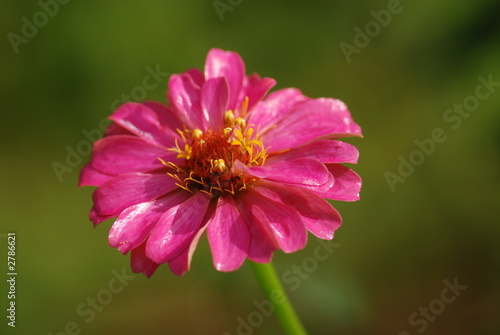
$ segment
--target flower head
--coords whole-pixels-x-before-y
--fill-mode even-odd
[[[341,224],[341,216],[324,198],[347,201],[358,200],[362,180],[357,174],[340,163],[357,163],[358,151],[353,145],[335,139],[348,136],[361,136],[361,128],[353,121],[345,104],[338,100],[329,98],[310,99],[294,88],[282,89],[266,95],[275,84],[275,79],[245,74],[245,65],[237,53],[212,48],[207,57],[204,72],[194,69],[170,77],[168,85],[168,106],[156,102],[124,103],[109,117],[113,122],[107,130],[105,136],[94,144],[92,159],[82,170],[79,185],[98,186],[93,195],[94,204],[89,216],[95,225],[109,218],[117,217],[109,234],[109,244],[124,254],[131,252],[131,265],[134,272],[142,272],[149,278],[160,264],[167,263],[175,274],[180,275],[189,270],[190,262],[199,240],[206,231],[216,269],[220,271],[238,270],[246,258],[263,264],[270,261],[274,251],[280,249],[289,254],[306,246],[307,231],[322,239],[332,239],[334,232]]]

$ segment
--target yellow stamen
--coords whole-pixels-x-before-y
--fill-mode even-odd
[[[235,120],[235,122],[240,128],[240,129],[244,130],[246,126],[246,122],[243,118],[239,117]]]
[[[225,171],[226,169],[226,165],[224,160],[222,159],[217,159],[215,160],[211,160],[211,165],[213,170],[218,172],[221,173]]]
[[[193,194],[194,194],[194,192],[185,186],[177,183],[174,185],[176,185],[181,188]]]
[[[252,136],[254,131],[254,128],[249,128],[247,131],[247,137],[249,140]]]
[[[226,126],[227,127],[232,128],[234,125],[234,115],[232,111],[230,110],[229,110],[225,112],[224,117],[224,122]]]
[[[194,129],[192,136],[194,137],[192,138],[198,140],[203,136],[203,132],[199,129]]]
[[[197,183],[201,185],[203,185],[203,182],[197,180],[192,178],[191,176],[192,174],[191,172],[190,177],[185,178],[184,180],[185,184],[187,181],[192,181]]]
[[[249,100],[248,96],[246,96],[243,101],[241,105],[240,111],[239,115],[244,116],[242,117],[246,116],[248,110]]]
[[[183,152],[180,148],[178,144],[177,138],[176,140],[175,138],[175,143],[176,147],[174,148],[168,148],[167,150],[176,152],[180,154]]]
[[[243,135],[241,131],[238,129],[234,129],[234,133],[235,133],[237,137],[240,141],[244,141]]]
[[[226,127],[224,130],[224,136],[228,137],[232,131],[232,128],[230,127]]]
[[[186,138],[184,134],[184,131],[180,130],[181,129],[176,129],[176,130],[180,135],[182,139],[186,142],[187,142]]]
[[[177,180],[182,183],[183,182],[178,176],[178,175],[167,172],[167,176],[168,175],[173,178]]]

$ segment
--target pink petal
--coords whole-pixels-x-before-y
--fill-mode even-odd
[[[98,224],[104,221],[117,216],[119,214],[103,215],[99,215],[93,207],[90,211],[89,215],[89,219],[93,222],[95,228]]]
[[[250,174],[255,177],[280,182],[289,185],[302,187],[314,190],[320,192],[324,192],[331,188],[333,184],[333,178],[324,164],[312,159],[305,158],[289,161],[280,161],[273,164],[262,166],[255,166],[247,167],[238,161],[234,162],[237,169]]]
[[[319,140],[297,147],[283,153],[279,153],[275,155],[272,155],[266,159],[266,164],[272,164],[279,161],[288,161],[303,158],[309,158],[317,160],[323,163],[357,163],[359,152],[353,145],[341,141],[331,140]]]
[[[166,106],[162,104],[155,101],[144,101],[142,104],[146,106],[154,112],[158,118],[159,124],[163,132],[170,136],[174,138],[178,138],[178,134],[176,129],[183,129],[182,121],[178,118],[177,114],[171,106]]]
[[[270,128],[274,126],[282,120],[292,109],[309,99],[303,95],[300,90],[293,88],[288,88],[276,91],[272,93],[263,101],[261,101],[255,105],[251,112],[247,121],[247,124],[255,124],[256,126],[260,126],[260,133],[262,134]]]
[[[144,104],[130,102],[120,106],[109,118],[124,128],[151,143],[170,147],[175,144],[172,133],[166,134],[163,127],[161,125],[156,113]]]
[[[145,240],[156,223],[165,212],[171,207],[176,206],[191,196],[186,190],[178,189],[158,199],[148,202],[138,204],[130,207],[122,211],[110,230],[109,237],[109,243],[111,247],[116,247],[121,253],[126,254],[130,250],[135,248]]]
[[[153,229],[147,243],[146,252],[149,258],[158,263],[163,263],[172,260],[177,257],[189,246],[197,232],[201,228],[201,224],[210,202],[210,197],[202,192],[197,192],[186,201],[178,205],[171,208],[162,216]]]
[[[202,87],[202,86],[205,81],[204,74],[200,70],[196,68],[193,68],[186,71],[184,73],[190,75],[194,83],[200,87]]]
[[[78,186],[98,186],[104,183],[113,177],[113,176],[101,172],[93,168],[89,162],[81,170],[79,179]]]
[[[117,214],[129,207],[137,204],[150,201],[170,192],[178,187],[175,179],[165,174],[128,173],[117,176],[111,179],[97,188],[93,194],[94,207],[99,215],[106,215]]]
[[[174,162],[178,161],[176,152],[169,151],[165,148],[147,142],[141,138],[135,136],[123,135],[118,135],[103,138],[94,143],[93,152],[91,163],[93,168],[110,175],[116,175],[133,172],[146,172],[166,168],[158,158],[162,158],[166,161]]]
[[[117,135],[131,135],[135,136],[135,134],[123,127],[119,125],[112,121],[106,129],[104,135],[104,137],[107,137]]]
[[[211,249],[213,257],[214,267],[219,271],[227,272],[236,270],[242,265],[247,255],[250,241],[250,235],[247,227],[236,207],[234,203],[233,199],[230,195],[229,197],[219,197],[215,213],[208,226],[208,239]]]
[[[261,181],[256,185],[254,185],[254,189],[263,195],[275,201],[283,203],[296,210],[300,216],[306,227],[310,231],[316,236],[323,239],[333,239],[334,231],[339,228],[342,222],[340,214],[326,201],[312,192],[306,190],[289,187],[272,182],[265,181]]]
[[[252,75],[245,77],[243,83],[243,87],[240,93],[239,100],[239,106],[244,101],[245,97],[249,97],[248,111],[250,111],[257,103],[263,99],[270,89],[276,85],[276,81],[272,78],[260,78],[260,76],[256,74],[252,74]]]
[[[292,208],[280,202],[274,201],[264,196],[254,189],[250,189],[245,195],[243,200],[251,211],[252,216],[263,225],[270,227],[275,239],[278,243],[280,247],[284,252],[289,253],[302,249],[306,245],[307,239],[307,231],[298,213]]]
[[[263,214],[261,216],[261,220],[256,219],[252,214],[252,207],[254,207],[251,203],[247,203],[237,199],[236,204],[241,216],[247,224],[250,234],[250,243],[248,253],[248,258],[254,262],[263,263],[267,263],[271,261],[274,251],[279,249],[279,244],[276,239],[268,221]],[[258,211],[258,209],[253,209]]]
[[[187,74],[180,74],[178,75],[172,75],[169,80],[168,87],[168,99],[176,108],[177,115],[187,127],[192,129],[197,128],[204,130],[204,118],[201,107],[201,88],[195,84],[191,76]]]
[[[228,88],[226,80],[223,78],[214,78],[206,81],[202,88],[201,104],[203,112],[204,118],[205,130],[209,128],[213,130],[222,130],[224,127],[224,114],[227,109],[228,99]]]
[[[171,271],[175,274],[179,276],[183,275],[186,272],[190,269],[191,260],[195,250],[201,237],[205,231],[207,227],[206,223],[196,234],[193,239],[188,248],[183,251],[182,254],[168,263]]]
[[[225,77],[229,88],[229,94],[228,109],[235,110],[237,106],[236,106],[245,75],[245,65],[238,53],[223,50],[214,48],[210,50],[207,56],[205,64],[205,79],[207,80],[212,78]]]
[[[334,138],[350,136],[361,136],[361,129],[353,120],[345,104],[339,100],[326,98],[318,98],[299,105],[295,108],[273,128],[263,134],[261,139],[266,147],[270,146],[269,153],[287,149],[306,143],[312,140],[323,138]]]
[[[145,242],[140,245],[132,250],[131,255],[130,261],[132,270],[135,273],[143,273],[148,278],[152,276],[160,264],[155,263],[148,258],[145,253]]]
[[[326,192],[317,192],[321,197],[335,200],[350,201],[355,201],[359,200],[359,195],[361,188],[362,183],[359,175],[352,170],[342,165],[338,164],[326,164],[327,167],[331,174],[332,174],[335,181],[333,187]]]
[[[168,263],[169,267],[172,272],[173,273],[178,276],[182,276],[185,272],[189,271],[191,258],[189,255],[189,248],[185,249],[180,255]]]

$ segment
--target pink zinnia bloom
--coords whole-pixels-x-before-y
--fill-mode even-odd
[[[281,249],[288,254],[306,246],[307,230],[320,239],[332,239],[335,231],[341,224],[341,216],[324,198],[346,201],[358,200],[362,180],[357,174],[340,163],[357,163],[358,152],[355,146],[335,139],[348,136],[361,136],[361,129],[353,120],[345,104],[339,100],[328,98],[310,99],[294,88],[281,89],[265,96],[276,83],[273,78],[262,78],[256,74],[246,75],[244,63],[237,53],[212,48],[207,56],[204,73],[195,68],[170,77],[168,85],[168,106],[156,102],[124,103],[110,117],[112,123],[103,138],[94,143],[92,160],[82,169],[79,185],[99,186],[94,193],[90,219],[96,225],[109,218],[117,217],[109,233],[109,244],[124,254],[131,252],[131,268],[150,277],[160,264],[167,263],[173,273],[181,275],[189,269],[191,259],[201,236],[206,232],[212,253],[215,268],[220,271],[238,270],[246,258],[259,263],[269,263],[275,250]]]

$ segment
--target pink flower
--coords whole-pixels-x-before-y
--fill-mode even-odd
[[[357,163],[358,151],[354,146],[335,139],[348,136],[361,136],[361,129],[352,119],[345,103],[331,98],[308,98],[295,88],[282,89],[265,96],[275,84],[275,79],[245,74],[245,65],[237,53],[212,48],[207,57],[204,72],[194,69],[170,77],[168,85],[168,106],[153,102],[123,104],[109,117],[113,121],[103,138],[94,143],[92,160],[82,169],[79,185],[98,186],[94,193],[90,218],[95,225],[109,218],[117,217],[109,233],[109,244],[125,254],[131,251],[131,266],[134,272],[142,272],[149,278],[160,264],[167,263],[173,273],[181,275],[189,269],[191,259],[201,236],[206,232],[212,253],[215,268],[220,271],[233,271],[239,268],[246,258],[259,263],[269,262],[275,250],[281,249],[288,254],[306,246],[308,231],[320,239],[332,239],[335,231],[341,224],[341,216],[324,198],[347,201],[358,200],[362,180],[357,174],[340,163]]]

